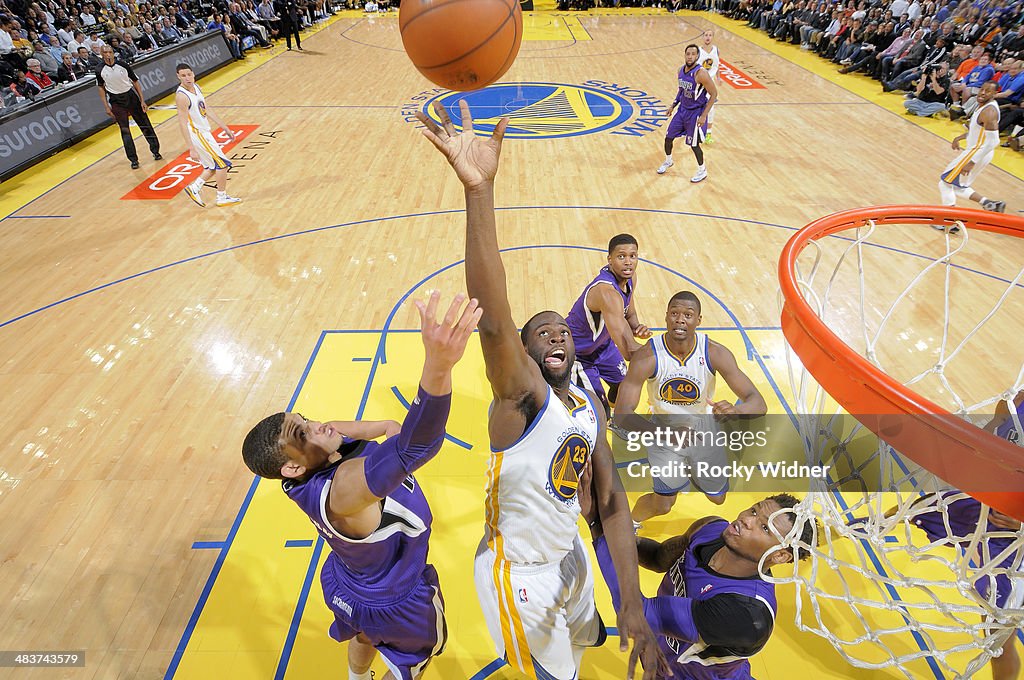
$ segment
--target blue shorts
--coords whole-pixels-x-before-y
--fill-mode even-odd
[[[627,365],[620,352],[613,342],[610,341],[586,355],[579,355],[575,358],[580,368],[586,377],[586,382],[578,386],[592,390],[602,402],[606,403],[607,399],[602,383],[602,379],[610,385],[616,385],[622,382],[626,375]]]
[[[667,139],[685,138],[685,143],[689,146],[696,146],[704,140],[707,130],[706,120],[704,125],[698,128],[696,124],[704,108],[690,110],[680,107],[674,115],[668,127],[666,135]]]
[[[443,651],[447,638],[447,628],[444,616],[444,604],[436,571],[432,565],[426,565],[418,585],[402,600],[382,606],[357,601],[336,582],[331,561],[336,558],[332,553],[320,574],[325,600],[336,618],[329,631],[331,637],[340,642],[348,641],[360,633],[366,636],[380,653],[387,667],[399,680],[412,680],[420,675],[431,659]]]

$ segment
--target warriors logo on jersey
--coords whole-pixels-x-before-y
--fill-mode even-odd
[[[677,405],[692,405],[698,402],[701,396],[699,386],[689,379],[680,377],[670,379],[662,384],[659,393],[659,397],[666,402]]]
[[[580,434],[574,433],[568,436],[560,445],[552,459],[549,471],[549,488],[556,497],[564,501],[570,501],[576,496],[579,480],[579,476],[591,453],[590,443]]]
[[[200,99],[198,105],[199,112],[202,117],[207,117],[207,110],[206,105],[204,99]]]
[[[698,59],[702,66],[713,78],[717,78],[720,64],[720,59],[718,47],[714,45],[706,48],[702,45],[698,46],[699,54]]]
[[[708,413],[710,409],[705,402],[714,397],[716,377],[708,355],[708,339],[705,333],[696,332],[692,349],[684,356],[677,356],[667,347],[665,334],[659,335],[651,340],[656,360],[656,373],[648,379],[647,390],[651,413],[673,415],[695,415]]]

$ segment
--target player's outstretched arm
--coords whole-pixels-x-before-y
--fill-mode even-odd
[[[627,312],[625,318],[633,336],[642,339],[648,339],[652,337],[652,333],[648,327],[639,321],[636,301],[634,299]],[[633,289],[635,294],[636,286],[636,275],[634,272],[633,279]]]
[[[651,598],[642,598],[644,618],[656,634],[669,636],[679,640],[695,642],[700,638],[692,612],[694,602],[688,598],[671,596],[659,596]],[[621,601],[618,578],[606,538],[603,533],[592,494],[591,468],[587,465],[580,477],[580,496],[581,514],[591,528],[595,551],[602,576],[611,593],[613,604],[618,611]],[[693,523],[684,535],[678,536],[661,543],[645,538],[637,538],[637,547],[641,565],[645,567],[645,558],[649,561],[653,570],[664,573],[682,556],[691,541],[693,534],[707,523],[721,518],[707,517]]]
[[[457,294],[440,324],[436,319],[439,293],[434,292],[425,306],[420,300],[415,303],[420,315],[425,357],[418,393],[411,406],[398,435],[389,439],[365,456],[342,462],[334,474],[328,504],[329,519],[340,529],[344,530],[345,519],[361,512],[393,491],[411,474],[426,463],[441,449],[451,402],[451,370],[462,357],[469,339],[480,318],[481,310],[473,299],[462,309],[466,299],[463,294]]]
[[[639,564],[646,569],[661,573],[666,573],[685,552],[689,545],[693,535],[707,524],[720,518],[716,516],[707,516],[692,523],[685,533],[662,542],[655,541],[651,539],[640,537],[636,538]]]
[[[387,438],[399,433],[401,429],[401,424],[393,420],[385,420],[381,421],[332,421],[326,424],[352,440],[374,440],[382,437]]]
[[[620,384],[615,406],[614,421],[618,426],[631,431],[654,431],[654,427],[649,420],[636,414],[636,410],[640,402],[644,382],[655,375],[657,363],[652,344],[647,344],[635,353],[629,365],[626,376]]]
[[[600,312],[609,332],[609,336],[625,360],[630,361],[635,353],[641,349],[642,345],[634,340],[634,330],[627,319],[621,296],[612,285],[596,285],[587,294],[587,304],[590,309]]]
[[[717,372],[723,377],[730,388],[740,400],[739,404],[734,405],[726,401],[710,402],[713,414],[720,419],[725,419],[737,415],[764,415],[767,411],[766,401],[747,375],[739,368],[732,352],[721,344],[713,341],[709,341],[709,360]]]
[[[235,133],[231,130],[229,126],[222,121],[214,112],[211,108],[207,108],[207,117],[212,121],[229,137],[229,141],[234,141],[236,137]]]
[[[436,104],[434,110],[443,124],[439,125],[420,111],[416,116],[427,128],[422,132],[446,158],[464,186],[467,212],[466,271],[468,293],[479,300],[485,311],[479,325],[481,343],[488,379],[498,399],[519,399],[527,392],[544,390],[539,370],[525,352],[513,319],[508,301],[505,272],[499,252],[496,234],[493,182],[496,175],[503,137],[508,121],[502,118],[489,139],[474,135],[471,112],[464,99],[459,105],[464,129],[458,133],[443,106]]]
[[[628,500],[614,468],[614,461],[605,436],[604,414],[599,413],[600,422],[597,444],[591,458],[589,474],[593,476],[593,500],[597,509],[597,514],[617,576],[616,584],[619,595],[617,619],[621,650],[625,652],[631,640],[633,644],[627,669],[627,680],[634,678],[637,661],[641,661],[643,668],[643,680],[650,680],[669,675],[667,661],[658,646],[656,637],[644,616],[643,599],[640,592],[636,544]]]
[[[616,549],[619,559],[614,558],[608,539],[604,534],[600,509],[602,503],[595,487],[594,470],[605,466],[592,457],[581,472],[578,491],[581,515],[591,528],[596,553],[603,578],[611,594],[617,617],[621,651],[626,651],[630,639],[635,640],[627,669],[627,679],[633,680],[637,660],[642,661],[644,680],[671,676],[671,672],[666,659],[657,646],[657,641],[644,612],[651,601],[643,598],[639,590],[638,572],[636,566],[636,551],[633,546],[632,530],[628,540],[630,557],[622,559],[622,545],[617,541]],[[624,560],[627,568],[631,559],[634,578],[631,583],[627,577],[624,583],[617,570]],[[636,598],[635,605],[631,600],[629,612],[623,606],[623,584],[630,599]],[[619,483],[619,495],[625,496]],[[628,502],[624,501],[628,519]]]

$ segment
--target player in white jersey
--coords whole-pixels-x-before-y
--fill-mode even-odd
[[[978,106],[970,120],[967,132],[952,140],[952,148],[962,152],[943,170],[938,186],[943,206],[955,206],[957,197],[967,198],[980,204],[985,210],[1005,212],[1005,201],[988,199],[972,189],[973,182],[984,168],[988,166],[1000,142],[998,129],[1000,112],[994,97],[998,90],[998,84],[993,80],[983,85],[977,95]],[[960,228],[954,226],[949,228],[950,233],[956,233]],[[966,148],[961,150],[960,143],[966,139]],[[936,224],[935,229],[945,229],[944,225]]]
[[[720,83],[720,58],[718,46],[713,44],[714,34],[713,29],[706,29],[703,34],[701,43],[698,47],[699,51],[698,61],[709,74],[717,87]],[[705,145],[713,143],[712,132],[715,110],[717,106],[717,101],[712,106],[707,117],[707,131],[704,140]]]
[[[499,657],[530,678],[575,680],[585,647],[602,644],[606,632],[594,605],[592,572],[577,531],[579,477],[585,465],[591,464],[602,524],[612,534],[607,537],[625,595],[617,618],[621,645],[635,641],[629,667],[631,675],[638,657],[644,662],[644,680],[667,675],[668,665],[644,616],[639,588],[636,551],[626,498],[616,474],[605,430],[605,414],[594,396],[569,385],[575,351],[570,329],[560,314],[544,311],[530,319],[518,334],[510,311],[504,270],[497,243],[493,193],[502,139],[509,119],[501,119],[490,138],[476,137],[468,104],[460,101],[462,131],[458,133],[443,106],[434,105],[441,126],[420,112],[416,115],[426,128],[424,134],[446,157],[465,188],[467,218],[465,266],[468,290],[484,311],[478,327],[487,376],[494,396],[487,424],[492,453],[488,473],[485,534],[475,558],[475,574],[478,596]]]
[[[749,378],[738,366],[735,357],[729,349],[698,331],[701,321],[700,300],[691,291],[682,291],[671,297],[666,310],[666,332],[654,338],[641,350],[634,354],[625,379],[620,387],[620,401],[616,408],[615,423],[629,431],[654,431],[657,426],[667,426],[675,430],[691,428],[690,432],[713,432],[715,423],[739,415],[764,415],[767,410],[765,400]],[[633,507],[632,516],[637,526],[647,519],[668,513],[674,505],[677,495],[688,484],[686,479],[671,475],[655,478],[653,493],[642,496]],[[662,466],[673,460],[678,464],[687,458],[721,464],[713,458],[724,454],[720,447],[692,445],[678,450],[653,448],[648,451],[652,466]],[[714,504],[724,503],[728,479],[703,477],[693,482]],[[737,404],[714,400],[716,375],[721,376],[740,400]],[[651,414],[658,416],[655,421],[636,415],[642,388],[646,381]]]
[[[190,66],[184,63],[179,63],[176,68],[179,85],[176,94],[176,104],[178,116],[179,128],[189,148],[192,159],[200,163],[204,169],[200,177],[186,187],[185,192],[188,197],[201,207],[206,205],[201,195],[201,189],[210,177],[216,175],[217,192],[216,205],[221,208],[242,202],[240,198],[231,197],[226,193],[227,172],[231,165],[220,146],[213,137],[209,120],[212,120],[226,132],[230,141],[234,141],[235,135],[212,111],[208,106],[201,90],[195,82],[195,76]]]

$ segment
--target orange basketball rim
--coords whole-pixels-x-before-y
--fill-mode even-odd
[[[818,219],[795,234],[784,247],[779,264],[779,275],[784,301],[781,324],[785,338],[810,374],[845,410],[892,447],[947,482],[970,493],[980,501],[1015,518],[1024,520],[1024,449],[959,418],[891,377],[847,345],[823,323],[804,297],[797,282],[796,262],[809,242],[865,225],[871,220],[877,227],[889,224],[963,224],[965,228],[1024,238],[1024,218],[998,213],[962,208],[919,205],[915,206],[885,206],[847,210]]]

